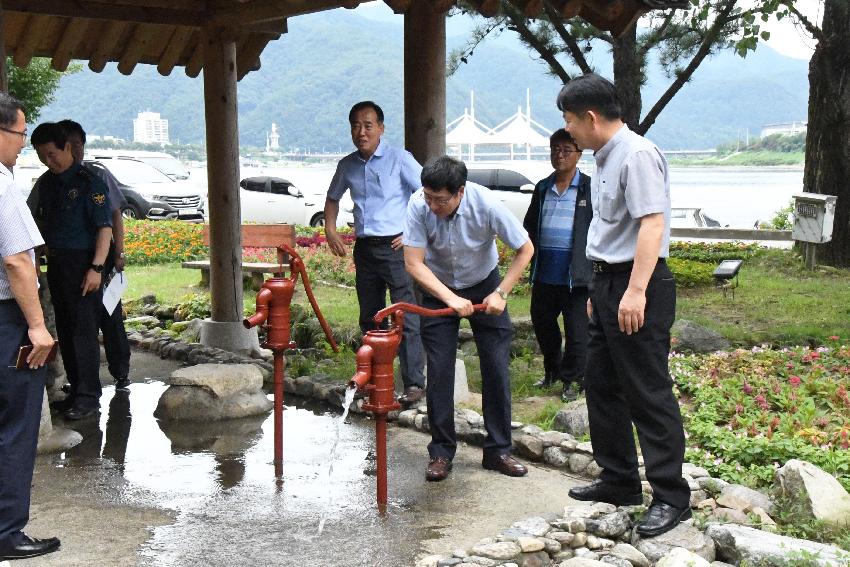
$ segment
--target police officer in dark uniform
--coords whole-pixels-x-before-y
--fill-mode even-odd
[[[99,374],[100,352],[98,341],[98,328],[102,299],[102,274],[112,236],[111,213],[107,187],[100,179],[75,161],[64,130],[56,123],[43,123],[33,131],[31,142],[48,171],[38,181],[38,205],[35,215],[48,249],[48,280],[63,360],[71,391],[65,403],[65,418],[71,420],[83,419],[98,414],[101,389]]]

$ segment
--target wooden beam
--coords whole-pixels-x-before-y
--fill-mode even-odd
[[[192,78],[196,78],[200,73],[204,65],[204,45],[200,32],[196,32],[196,39],[195,48],[189,60],[185,66],[185,71],[186,75]]]
[[[543,0],[510,0],[511,3],[525,16],[529,18],[536,18],[543,9]]]
[[[582,0],[568,0],[563,3],[559,9],[559,11],[565,20],[578,16],[582,9]]]
[[[25,67],[29,64],[45,30],[49,25],[51,17],[43,15],[35,15],[30,17],[26,24],[25,29],[22,33],[21,38],[14,51],[13,58],[14,64],[18,67]]]
[[[66,70],[80,43],[88,31],[90,20],[78,18],[72,18],[68,22],[53,55],[52,64],[53,69],[62,72]]]
[[[447,13],[452,7],[456,5],[456,0],[429,0],[434,10],[438,13]]]
[[[394,13],[399,14],[403,14],[407,12],[410,7],[412,0],[384,0],[385,3],[392,9]]]
[[[202,24],[206,16],[205,11],[120,5],[113,3],[104,3],[91,0],[76,0],[72,2],[67,0],[4,0],[7,9],[12,11],[53,16],[75,17],[124,21],[138,23],[149,23],[156,24],[198,26]]]
[[[157,66],[158,71],[161,75],[166,76],[170,75],[175,65],[177,64],[186,48],[194,30],[192,28],[181,26],[176,26],[161,57]]]
[[[500,0],[473,0],[473,3],[479,13],[486,17],[492,17],[498,14],[500,6]]]
[[[127,75],[131,74],[143,55],[154,34],[145,24],[137,24],[131,37],[119,60],[117,68],[122,74]]]
[[[260,56],[268,43],[267,39],[260,37],[253,36],[246,41],[237,52],[237,80],[241,80],[248,73],[259,68]]]
[[[128,22],[116,21],[110,21],[106,26],[93,52],[89,58],[89,69],[95,72],[102,72],[111,56],[115,53],[121,39],[129,26]]]
[[[640,16],[649,9],[638,4],[636,0],[596,0],[592,2],[585,0],[581,7],[579,15],[598,28],[609,31],[615,37],[619,37],[632,25],[636,23]]]
[[[341,0],[266,0],[262,2],[247,2],[236,5],[221,5],[221,3],[211,3],[209,10],[209,15],[206,21],[209,25],[218,25],[232,27],[238,27],[310,13],[336,8],[342,5]]]

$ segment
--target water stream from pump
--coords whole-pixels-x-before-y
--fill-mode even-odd
[[[330,455],[330,462],[328,468],[327,482],[330,483],[333,472],[333,468],[336,456],[336,452],[340,437],[340,425],[344,424],[349,412],[352,401],[353,402],[357,389],[357,385],[351,385],[346,389],[343,405],[343,412],[339,419],[335,421],[335,438]],[[324,525],[327,519],[327,512],[330,506],[324,508],[319,523],[317,535],[321,535],[323,531]]]

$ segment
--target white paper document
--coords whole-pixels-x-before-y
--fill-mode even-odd
[[[117,272],[112,278],[109,284],[103,289],[103,304],[108,313],[111,315],[114,311],[128,285],[128,280],[124,272]]]

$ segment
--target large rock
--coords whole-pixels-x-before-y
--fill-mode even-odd
[[[565,432],[577,437],[589,433],[589,424],[586,401],[583,397],[569,403],[563,408],[558,411],[554,419],[553,424],[554,429]]]
[[[714,524],[707,527],[706,534],[715,541],[718,559],[738,565],[744,562],[751,565],[786,565],[792,558],[814,557],[807,565],[846,567],[850,562],[850,554],[834,546],[774,534],[749,527],[732,524]]]
[[[715,546],[711,538],[707,537],[698,529],[691,525],[682,523],[666,533],[650,538],[640,538],[635,534],[632,544],[648,558],[653,563],[657,562],[674,548],[680,547],[692,552],[710,562],[715,559]]]
[[[635,567],[651,567],[651,564],[648,558],[641,552],[632,545],[625,543],[618,543],[608,552],[612,555],[627,560]]]
[[[720,495],[716,499],[717,504],[724,507],[740,510],[746,512],[751,510],[757,506],[769,513],[773,510],[773,503],[767,495],[742,485],[736,484],[729,484],[723,488]]]
[[[776,472],[776,478],[784,494],[799,502],[814,518],[839,527],[850,526],[850,495],[834,477],[809,462],[794,459],[788,462]]]
[[[655,567],[710,567],[710,563],[703,558],[683,548],[674,548],[663,557],[656,563]]]
[[[671,333],[674,339],[674,350],[698,353],[704,353],[727,349],[731,346],[729,342],[719,334],[711,330],[684,319],[679,319],[674,324],[671,330]]]
[[[239,418],[262,414],[269,411],[273,405],[262,390],[262,373],[256,366],[249,364],[222,365],[216,364],[203,364],[192,367],[183,368],[173,372],[169,380],[170,386],[162,395],[153,416],[167,420],[210,420]]]
[[[559,563],[559,567],[609,567],[609,564],[604,562],[586,558],[580,557],[575,557]]]

